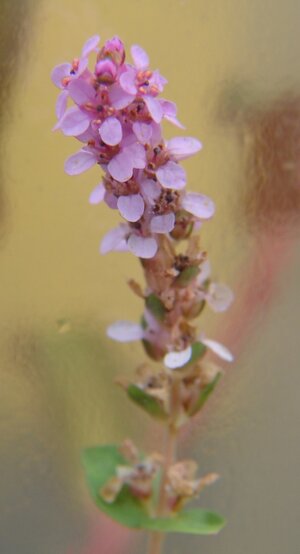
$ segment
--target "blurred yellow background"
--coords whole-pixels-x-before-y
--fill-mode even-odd
[[[218,206],[215,218],[203,227],[203,242],[209,252],[216,279],[226,282],[235,290],[236,303],[225,315],[213,316],[206,312],[199,323],[208,335],[225,341],[237,356],[234,367],[226,369],[226,376],[203,416],[182,439],[182,455],[195,455],[202,469],[221,473],[222,481],[204,493],[198,503],[226,515],[229,524],[219,536],[205,538],[169,537],[165,554],[201,552],[208,554],[295,554],[299,552],[298,510],[299,422],[299,296],[300,258],[298,244],[300,204],[300,73],[298,69],[300,5],[296,0],[277,1],[197,0],[50,0],[2,0],[0,14],[1,129],[0,208],[1,312],[0,335],[0,417],[1,493],[0,554],[137,554],[145,551],[142,538],[100,518],[86,492],[80,461],[81,448],[100,442],[115,442],[131,434],[145,447],[158,444],[160,429],[151,429],[147,417],[137,412],[113,383],[116,375],[129,374],[145,357],[140,345],[115,345],[106,338],[105,326],[116,319],[138,320],[142,306],[125,285],[128,278],[143,279],[137,260],[128,254],[110,254],[102,258],[97,250],[102,235],[119,220],[106,206],[89,206],[89,193],[101,177],[98,167],[78,177],[68,177],[63,170],[64,159],[79,148],[75,140],[50,131],[55,122],[54,109],[57,93],[49,78],[53,66],[78,55],[85,40],[96,32],[105,40],[118,33],[128,47],[137,42],[149,52],[152,68],[158,67],[169,82],[164,96],[175,101],[187,134],[201,139],[205,146],[200,155],[186,162],[190,188],[212,196]],[[179,131],[166,124],[166,136],[176,135]]]

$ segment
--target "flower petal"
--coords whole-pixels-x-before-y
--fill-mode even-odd
[[[130,104],[131,104],[134,98],[131,94],[126,93],[119,85],[120,84],[113,84],[109,89],[109,96],[112,106],[117,109],[122,109],[126,107]]]
[[[149,112],[152,118],[156,123],[160,123],[162,119],[163,115],[163,111],[159,100],[153,97],[148,95],[144,95],[143,98]]]
[[[178,352],[175,351],[167,353],[164,358],[164,363],[167,368],[171,369],[175,369],[183,366],[190,360],[192,353],[192,347],[190,346],[185,349],[185,350]]]
[[[64,168],[66,173],[69,175],[77,175],[87,170],[91,167],[96,164],[97,159],[93,152],[86,151],[81,149],[79,152],[70,156],[65,162]]]
[[[161,99],[160,101],[163,111],[163,117],[178,127],[182,129],[185,129],[184,124],[183,126],[176,116],[177,114],[177,107],[175,103],[170,101]]]
[[[138,324],[128,321],[117,321],[110,325],[107,329],[107,336],[112,339],[121,342],[129,342],[143,339],[143,331],[142,327]]]
[[[100,36],[98,35],[94,35],[88,39],[85,43],[82,49],[81,56],[84,57],[88,56],[91,52],[97,49],[98,44],[100,40]]]
[[[122,131],[122,127],[120,121],[115,117],[108,117],[101,125],[99,129],[99,133],[101,138],[106,145],[114,146],[120,143],[123,135]]]
[[[232,354],[225,346],[218,342],[211,339],[201,338],[201,342],[204,344],[217,355],[222,359],[226,361],[231,362],[234,360],[234,356]]]
[[[131,55],[135,65],[137,69],[141,70],[146,69],[149,65],[149,58],[146,52],[138,45],[133,45],[131,48]]]
[[[71,81],[68,86],[68,92],[70,96],[76,104],[81,105],[93,101],[95,98],[95,90],[88,82],[83,80],[82,78],[78,78]]]
[[[112,209],[117,209],[117,198],[113,193],[107,192],[106,193],[104,197],[104,200],[108,207],[109,207]]]
[[[128,156],[127,157],[126,152],[121,152],[115,156],[108,164],[107,168],[112,177],[116,180],[120,182],[125,182],[132,177],[133,172],[133,168],[132,163]]]
[[[135,134],[139,142],[143,144],[149,144],[152,134],[152,126],[148,124],[140,122],[135,122],[132,127]]]
[[[56,106],[56,115],[59,120],[62,118],[66,110],[68,97],[68,91],[64,90],[59,94],[59,95],[57,99]]]
[[[158,182],[151,179],[146,179],[140,184],[140,188],[145,200],[150,204],[153,204],[155,201],[160,195],[161,191],[161,187]]]
[[[151,220],[150,226],[151,232],[156,233],[168,233],[172,231],[174,227],[175,223],[175,214],[173,213],[169,213],[167,214],[154,216]]]
[[[187,211],[193,215],[201,219],[210,219],[214,214],[215,210],[215,206],[213,200],[203,194],[190,192],[185,194],[182,200],[182,207]]]
[[[157,170],[156,175],[161,185],[167,188],[175,189],[179,190],[185,187],[186,181],[186,175],[185,170],[174,161],[169,161]]]
[[[70,72],[72,68],[70,63],[64,63],[59,65],[55,66],[51,74],[51,78],[53,83],[59,88],[63,89],[65,87],[62,85],[62,81],[66,76],[70,76]]]
[[[202,149],[202,145],[200,141],[192,137],[175,137],[167,141],[167,147],[168,151],[175,160],[181,160],[189,157],[195,154]]]
[[[81,57],[79,61],[79,63],[78,68],[76,73],[73,77],[73,79],[76,79],[81,76],[86,69],[88,65],[88,58],[86,57]]]
[[[142,196],[139,194],[134,194],[136,195],[121,196],[118,198],[118,202],[117,206],[121,214],[127,221],[134,222],[138,221],[144,213],[144,202]]]
[[[208,259],[207,259],[201,263],[200,268],[200,272],[198,276],[197,277],[197,284],[201,286],[210,276],[211,274],[211,265]]]
[[[125,251],[129,249],[127,247],[126,236],[128,233],[128,227],[126,224],[122,224],[117,227],[108,231],[103,238],[100,245],[100,253],[105,254],[111,251]]]
[[[206,298],[207,302],[212,309],[216,312],[223,312],[227,310],[233,301],[234,297],[232,290],[228,286],[224,284],[218,283],[210,283],[208,291]]]
[[[123,90],[127,93],[132,95],[136,95],[137,91],[137,88],[135,82],[136,75],[136,71],[132,68],[127,69],[129,70],[123,72],[120,77],[119,80],[121,86]]]
[[[138,257],[141,258],[149,259],[154,257],[157,251],[158,246],[156,240],[151,237],[142,237],[135,234],[131,234],[127,242],[129,250]]]
[[[125,147],[124,146],[123,152],[126,156],[132,165],[133,168],[141,169],[145,168],[146,164],[146,156],[145,149],[143,145],[138,143],[134,143],[130,145]]]
[[[106,190],[102,182],[101,182],[94,188],[89,197],[89,203],[94,205],[100,203],[104,198],[104,196],[106,192]]]
[[[59,124],[59,127],[66,136],[76,136],[81,134],[86,131],[90,123],[90,119],[87,114],[82,111],[76,106],[67,109],[64,115]]]

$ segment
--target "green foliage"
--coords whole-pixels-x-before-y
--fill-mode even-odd
[[[175,284],[180,287],[185,287],[199,274],[200,270],[198,266],[191,266],[186,268],[177,276],[175,280]]]
[[[130,399],[134,401],[137,404],[149,414],[154,417],[160,419],[167,419],[168,415],[164,410],[159,400],[150,395],[135,384],[130,384],[127,389],[127,393]]]
[[[191,411],[190,409],[189,415],[192,416],[199,412],[213,391],[219,380],[221,376],[221,372],[216,375],[216,376],[211,383],[207,384],[200,392],[199,396],[196,403],[193,407]]]
[[[198,359],[203,357],[206,352],[207,348],[204,344],[199,341],[196,341],[192,346],[192,354],[190,359],[188,362],[189,365],[196,362]]]
[[[196,534],[214,534],[221,530],[225,523],[222,517],[213,513],[198,509],[188,510],[177,515],[167,518],[153,518],[148,515],[143,504],[131,494],[128,486],[123,488],[113,503],[108,503],[103,500],[100,495],[101,488],[106,484],[109,479],[115,475],[117,466],[126,464],[126,462],[118,450],[117,446],[111,445],[93,447],[88,449],[83,452],[83,463],[89,488],[92,496],[100,510],[105,513],[113,519],[130,528],[141,529],[152,531],[189,533]]]
[[[166,310],[160,298],[153,293],[151,293],[146,299],[146,306],[155,318],[160,321],[163,321],[165,316]]]

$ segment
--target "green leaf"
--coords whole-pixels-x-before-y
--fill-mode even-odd
[[[191,357],[186,365],[196,362],[198,359],[203,357],[206,352],[207,348],[204,344],[199,341],[196,341],[192,346],[192,353]]]
[[[166,532],[167,533],[172,532],[207,535],[208,534],[216,534],[225,526],[225,519],[215,513],[196,508],[182,512],[175,516],[168,518],[161,518],[149,519],[146,528],[149,530]]]
[[[152,416],[161,419],[167,419],[168,415],[164,410],[159,400],[150,395],[135,384],[130,384],[127,389],[127,393],[131,400],[132,400]]]
[[[146,299],[146,306],[155,318],[160,321],[163,321],[165,317],[166,310],[160,298],[153,293],[151,293]]]
[[[189,415],[193,416],[194,415],[201,409],[213,391],[218,382],[221,377],[221,372],[219,372],[215,377],[212,382],[206,385],[200,392],[197,402],[189,412]]]
[[[175,280],[175,284],[181,287],[184,287],[188,285],[200,272],[200,270],[198,266],[191,266],[186,268],[177,276]]]
[[[110,478],[116,475],[116,467],[119,465],[126,465],[127,463],[114,444],[89,448],[84,451],[82,459],[90,492],[98,507],[105,513],[113,519],[126,526],[132,528],[141,528],[143,519],[146,515],[140,502],[130,494],[129,488],[124,487],[119,494],[116,500],[111,504],[104,501],[100,495],[100,491]]]
[[[189,510],[168,518],[151,518],[147,513],[142,503],[132,495],[127,486],[123,488],[113,503],[107,503],[101,497],[99,492],[109,479],[115,475],[117,465],[127,464],[115,445],[106,445],[86,449],[83,453],[82,459],[90,492],[98,507],[105,513],[113,519],[130,528],[145,529],[152,531],[173,532],[200,534],[212,534],[216,533],[223,527],[225,523],[222,517],[213,513],[198,509]]]

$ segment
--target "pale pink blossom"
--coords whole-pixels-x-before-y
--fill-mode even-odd
[[[75,58],[72,63],[65,62],[65,63],[56,66],[53,70],[51,76],[53,82],[57,87],[62,89],[66,88],[71,81],[76,79],[80,77],[86,69],[88,64],[88,57],[91,52],[96,51],[100,38],[97,34],[88,39],[85,43],[82,49],[80,58]]]

